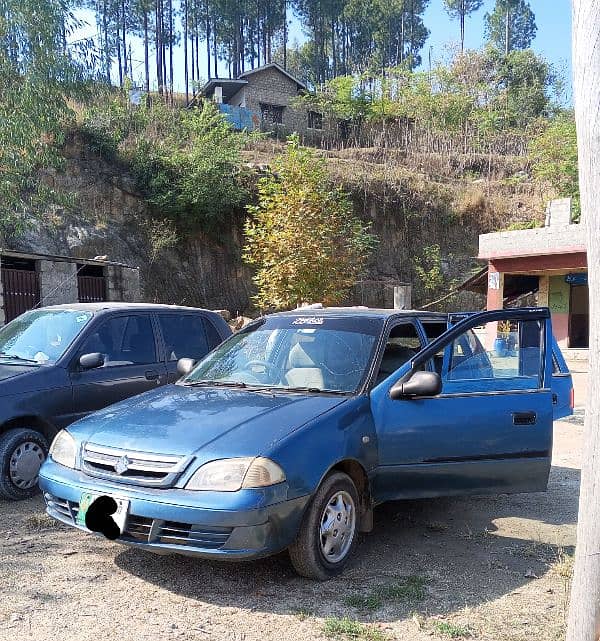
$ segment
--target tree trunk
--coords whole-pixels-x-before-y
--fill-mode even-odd
[[[143,28],[144,26],[144,60],[145,82],[145,89],[146,93],[149,93],[150,87],[149,56],[149,39],[148,16],[148,12],[144,8]]]
[[[103,25],[104,47],[104,51],[105,69],[106,79],[109,84],[111,83],[111,57],[109,47],[108,33],[107,12],[108,11],[107,4],[107,0],[104,0],[103,4],[102,17]]]
[[[125,0],[121,1],[122,37],[122,44],[124,60],[123,73],[124,77],[126,77],[128,73],[127,44],[126,40],[127,26],[127,15],[125,3]]]
[[[465,52],[464,51],[465,27],[466,8],[464,0],[461,4],[460,11],[460,22],[461,44],[461,53]]]
[[[596,268],[600,262],[600,215],[596,205],[600,197],[600,115],[598,108],[600,101],[600,0],[573,0],[573,55],[575,111],[577,124],[582,223],[587,225],[587,247],[589,271],[590,316],[589,387],[584,430],[583,456],[575,564],[568,623],[567,641],[597,641],[600,637],[600,274]]]
[[[184,49],[184,70],[185,92],[186,106],[189,102],[189,76],[188,53],[188,0],[183,0],[183,11],[184,33],[183,37]]]
[[[174,73],[173,54],[174,25],[173,20],[173,4],[172,0],[168,0],[168,13],[169,27],[168,31],[169,35],[169,88],[170,100],[173,104]]]

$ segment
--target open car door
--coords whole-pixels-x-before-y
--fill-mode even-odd
[[[546,488],[551,463],[553,408],[551,384],[552,376],[552,336],[550,314],[548,308],[520,308],[465,315],[406,364],[371,390],[371,404],[378,437],[379,465],[374,487],[376,500],[462,494],[477,494],[540,491]],[[441,379],[441,388],[428,395],[410,394],[398,395],[397,390],[417,373],[427,370]]]

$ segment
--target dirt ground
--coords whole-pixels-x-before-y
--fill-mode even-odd
[[[236,641],[333,638],[372,641],[466,638],[499,641],[560,639],[564,629],[566,601],[575,537],[583,417],[581,410],[567,422],[556,423],[554,459],[548,492],[539,494],[401,502],[382,506],[376,511],[374,531],[362,539],[353,562],[343,576],[326,583],[315,583],[296,577],[285,554],[258,562],[239,564],[216,563],[174,556],[158,557],[56,524],[45,516],[41,497],[23,503],[0,502],[0,640],[73,641],[164,639],[188,639]]]

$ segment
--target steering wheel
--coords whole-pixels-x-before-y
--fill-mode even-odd
[[[263,360],[255,359],[256,360],[251,360],[246,363],[243,369],[248,372],[258,380],[257,376],[257,372],[253,371],[253,367],[262,367],[267,378],[271,380],[275,379],[279,372],[277,367],[272,363]]]

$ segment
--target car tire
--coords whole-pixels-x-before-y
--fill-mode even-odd
[[[48,455],[48,443],[44,436],[35,430],[26,428],[18,428],[9,430],[0,436],[0,497],[11,500],[22,500],[32,497],[39,491],[38,482],[39,468]]]
[[[294,568],[301,576],[322,581],[328,580],[342,571],[350,558],[355,547],[358,534],[359,510],[360,503],[356,487],[349,475],[339,472],[334,472],[325,478],[315,494],[303,518],[297,539],[289,548],[289,554]]]

